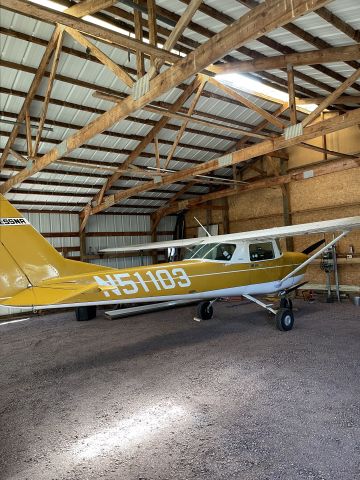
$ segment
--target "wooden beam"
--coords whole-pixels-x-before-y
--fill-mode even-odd
[[[121,67],[112,60],[104,53],[83,35],[75,29],[69,27],[65,27],[65,31],[74,39],[85,48],[104,65],[118,77],[120,81],[124,82],[127,86],[132,87],[134,83],[133,78]]]
[[[315,145],[309,144],[303,142],[298,145],[299,147],[308,149],[319,152],[319,153],[323,153],[327,155],[332,155],[336,157],[348,158],[352,159],[354,158],[358,158],[359,154],[348,154],[342,153],[324,148]]]
[[[78,18],[74,18],[69,7],[68,11],[60,12],[52,10],[25,0],[1,0],[1,7],[9,10],[17,12],[23,15],[49,22],[71,27],[84,33],[115,45],[123,47],[135,51],[140,51],[145,54],[149,55],[153,55],[170,63],[173,63],[179,60],[179,56],[164,49],[158,48],[139,41],[129,36],[121,34],[112,30],[87,22]]]
[[[286,68],[290,64],[294,66],[309,65],[356,60],[360,58],[360,44],[341,47],[336,47],[289,54],[262,58],[248,61],[236,61],[214,66],[214,68],[218,74],[233,73],[260,72],[268,70]]]
[[[9,153],[22,163],[26,165],[28,162],[28,160],[19,153],[16,151],[12,149],[9,149]]]
[[[155,0],[147,0],[148,20],[149,41],[150,45],[157,46],[157,28],[156,9],[156,5]],[[154,66],[156,58],[153,56],[150,57],[151,66]]]
[[[234,151],[239,149],[248,142],[249,137],[256,135],[266,127],[269,122],[266,120],[264,120],[261,122],[255,127],[251,130],[251,136],[250,134],[246,135],[236,143],[236,145],[228,150],[226,153],[231,153]],[[286,103],[278,108],[273,114],[273,116],[277,117],[282,114],[282,113],[288,109],[288,104]]]
[[[356,96],[348,95],[344,95],[332,100],[332,105],[342,104],[343,105],[347,105],[360,104],[360,95]],[[327,98],[325,97],[315,97],[313,98],[298,98],[297,100],[297,104],[300,105],[315,104],[319,104]]]
[[[293,126],[297,123],[296,99],[295,92],[294,71],[293,66],[289,64],[287,67],[288,85],[289,99],[289,103],[290,121]]]
[[[241,95],[236,91],[213,78],[209,77],[208,78],[209,83],[220,89],[226,93],[234,98],[242,104],[254,111],[266,119],[270,123],[279,128],[282,129],[286,126],[286,124],[251,101],[247,98]]]
[[[273,138],[226,155],[217,159],[211,160],[204,163],[188,169],[173,173],[161,178],[158,182],[146,182],[142,185],[131,188],[126,191],[117,193],[105,198],[102,204],[97,206],[92,209],[92,214],[98,213],[114,205],[120,201],[133,195],[142,192],[152,190],[155,186],[166,185],[201,174],[207,173],[220,168],[229,167],[234,164],[237,164],[259,156],[285,148],[296,145],[304,141],[308,140],[340,130],[360,123],[360,108],[340,116],[316,123],[305,128],[302,135],[287,139],[282,135]]]
[[[304,128],[305,127],[310,124],[319,116],[321,112],[325,109],[349,87],[360,77],[360,67],[344,82],[332,93],[325,99],[321,102],[317,108],[312,112],[301,122]]]
[[[202,2],[202,0],[191,0],[185,11],[180,17],[176,25],[171,31],[169,36],[165,42],[163,48],[167,51],[171,51],[175,45],[190,21],[192,17]],[[156,58],[153,64],[150,68],[147,74],[150,80],[154,78],[159,72],[161,67],[164,63],[164,60],[160,58]]]
[[[87,15],[90,15],[101,10],[103,10],[117,3],[117,0],[84,0],[79,3],[71,7],[71,15],[78,17],[83,17]]]
[[[161,167],[160,158],[159,147],[158,138],[156,135],[154,138],[154,149],[155,151],[156,167],[159,171]]]
[[[162,117],[131,153],[125,161],[121,164],[104,185],[97,196],[94,197],[93,202],[101,203],[105,193],[110,189],[115,182],[119,180],[122,174],[122,169],[127,168],[136,160],[143,151],[154,139],[159,133],[168,121],[168,117]],[[197,76],[193,81],[179,97],[170,109],[173,111],[177,111],[190,96],[200,83],[200,81]]]
[[[60,57],[63,37],[63,29],[61,28],[53,58],[50,74],[46,90],[38,127],[37,131],[34,145],[32,151],[32,155],[36,157],[38,152],[39,145],[41,140],[43,129],[47,115],[48,107],[57,69]]]
[[[181,120],[188,123],[195,123],[215,129],[224,131],[228,131],[234,133],[262,139],[267,138],[268,135],[255,133],[252,131],[229,126],[214,122],[202,120],[200,118],[181,113],[175,113],[171,111],[161,108],[148,105],[144,107],[143,106],[142,110],[161,115],[167,117]],[[121,102],[123,100],[116,96],[104,94],[97,91],[93,93],[94,98],[99,98],[117,103]],[[227,120],[225,117],[222,121],[226,122]]]
[[[190,120],[185,120],[182,124],[171,147],[169,152],[165,163],[164,168],[167,168],[174,154],[184,132],[189,121]],[[202,79],[194,98],[188,110],[188,116],[191,117],[200,98],[206,83],[206,79]]]
[[[25,115],[26,136],[27,144],[27,152],[29,157],[32,157],[33,155],[33,146],[32,141],[31,126],[31,122],[30,117],[29,110],[26,110]]]
[[[5,164],[10,150],[18,134],[19,126],[23,121],[33,99],[36,93],[53,52],[58,40],[61,31],[60,27],[56,27],[53,33],[46,49],[41,60],[36,73],[32,81],[30,88],[21,108],[17,118],[16,123],[9,137],[0,160],[0,171]]]
[[[134,11],[135,38],[139,41],[143,42],[142,16],[141,11],[140,11],[135,8]],[[139,51],[136,51],[136,62],[137,78],[140,79],[145,74],[145,70],[144,57],[143,53]],[[138,0],[133,0],[135,4],[139,4]]]
[[[57,147],[51,150],[35,162],[32,167],[19,173],[0,186],[1,193],[7,192],[15,185],[38,172],[53,162],[84,144],[88,140],[134,112],[181,83],[186,79],[205,68],[210,64],[218,60],[235,48],[257,38],[262,34],[275,29],[304,14],[315,10],[327,4],[330,0],[283,0],[280,5],[277,0],[268,0],[243,16],[210,39],[152,80],[150,84],[150,90],[143,96],[136,100],[131,96],[105,113],[65,140]],[[35,5],[17,0],[2,0],[3,4],[7,8],[30,14],[32,8],[39,8]],[[70,17],[72,22],[75,20]]]
[[[194,198],[178,202],[167,209],[163,215],[168,215],[184,209],[190,209],[208,201],[238,195],[247,191],[275,187],[298,181],[303,181],[320,176],[339,172],[360,167],[360,156],[356,159],[341,159],[335,160],[325,165],[313,166],[310,171],[306,166],[294,172],[276,177],[256,180],[246,185],[236,188],[228,188]]]

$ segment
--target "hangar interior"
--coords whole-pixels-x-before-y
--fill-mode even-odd
[[[167,251],[100,253],[102,249],[205,235],[198,223],[218,235],[358,216],[360,209],[360,6],[358,0],[81,0],[0,0],[1,76],[0,191],[64,257],[119,269],[167,262]],[[11,311],[2,311],[4,340],[1,356],[7,380],[2,411],[4,478],[215,479],[354,479],[359,473],[358,448],[359,420],[359,341],[360,231],[353,231],[338,242],[327,273],[324,255],[307,268],[307,283],[299,293],[299,326],[289,339],[272,330],[265,316],[241,299],[233,304],[220,304],[214,323],[193,324],[191,307],[106,323],[100,314],[94,322],[74,326],[71,312],[41,314],[29,323],[10,324]],[[329,242],[334,234],[328,233],[281,239],[282,249],[299,251],[323,237]],[[103,434],[117,438],[125,430],[129,433],[118,446]],[[275,458],[273,447],[290,460]],[[284,406],[285,420],[279,406],[282,400],[292,403]],[[224,417],[220,416],[223,391],[225,396]],[[172,387],[183,403],[174,403]],[[29,421],[34,432],[24,433]],[[307,444],[305,429],[312,431]]]

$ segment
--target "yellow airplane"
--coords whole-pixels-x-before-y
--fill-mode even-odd
[[[286,295],[303,281],[306,268],[311,261],[353,229],[360,228],[360,216],[342,219],[256,231],[137,245],[104,251],[140,251],[158,248],[187,247],[187,252],[184,260],[176,262],[131,268],[121,270],[65,259],[52,247],[4,197],[0,194],[0,305],[13,312],[72,307],[77,308],[77,318],[91,319],[96,315],[96,306],[121,303],[152,302],[175,300],[200,300],[197,313],[200,319],[211,319],[213,312],[213,302],[219,298],[241,295],[272,312],[276,318],[276,324],[280,330],[291,330],[294,322],[291,302]],[[277,240],[282,237],[335,231],[340,232],[338,236],[310,257],[308,255],[324,241],[318,242],[301,253],[282,252]],[[280,308],[276,310],[254,297],[277,292],[281,298]]]

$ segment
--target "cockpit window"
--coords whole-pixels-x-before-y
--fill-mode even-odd
[[[249,244],[250,261],[256,261],[272,259],[274,258],[274,251],[272,242],[265,242],[263,243]]]
[[[184,259],[205,259],[223,261],[230,261],[232,257],[236,247],[236,245],[232,244],[215,244],[197,245],[188,249],[185,255]]]

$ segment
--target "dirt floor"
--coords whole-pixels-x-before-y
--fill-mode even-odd
[[[244,302],[216,304],[214,320],[198,323],[193,320],[195,306],[113,321],[104,319],[102,315],[90,322],[76,322],[72,313],[54,314],[17,323],[1,325],[0,446],[0,480],[101,479],[139,480],[193,479],[280,480],[306,479],[317,480],[354,480],[360,477],[360,309],[348,302],[343,304],[307,303],[297,300],[295,329],[287,333],[279,332],[266,312]]]

